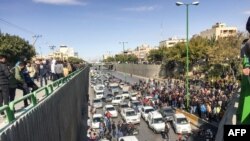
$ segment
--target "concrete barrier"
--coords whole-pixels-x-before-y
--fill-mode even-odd
[[[202,119],[195,115],[189,113],[185,111],[180,109],[176,109],[176,113],[181,113],[185,115],[192,125],[193,125],[199,128],[201,127],[208,128],[212,129],[212,131],[217,131],[218,125],[215,125],[210,123],[205,120]]]
[[[113,69],[117,71],[124,72],[130,74],[146,77],[151,78],[158,78],[160,77],[161,65],[153,65],[137,64],[114,64],[114,65]]]
[[[46,99],[40,103],[21,117],[15,121],[3,131],[0,134],[0,141],[75,141],[86,140],[87,122],[86,124],[88,114],[87,116],[88,84],[88,80],[89,68],[85,68],[85,69],[63,86],[52,94]]]

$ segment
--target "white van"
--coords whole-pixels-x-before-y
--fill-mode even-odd
[[[186,115],[182,114],[178,113],[180,114],[174,114],[173,120],[172,124],[173,122],[173,127],[175,132],[178,133],[184,134],[189,133],[191,133],[191,126],[189,122],[185,116]]]
[[[161,114],[157,111],[152,111],[154,112],[150,112],[148,115],[148,124],[149,128],[150,128],[152,129],[154,133],[160,133],[160,132],[165,130],[165,123]]]

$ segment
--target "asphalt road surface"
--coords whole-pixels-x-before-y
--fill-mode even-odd
[[[139,140],[140,141],[164,141],[164,140],[161,135],[162,134],[154,134],[152,130],[148,128],[148,126],[145,121],[141,118],[140,124],[137,124],[137,128],[139,129],[139,133],[140,134],[136,135]],[[110,73],[117,78],[123,80],[125,79],[124,74],[118,72],[112,71],[106,71],[106,70],[103,72],[108,72]],[[131,75],[126,74],[126,80],[127,82],[132,83],[138,82],[140,81],[138,80],[143,78],[133,77],[129,76]],[[173,129],[171,127],[169,134],[169,141],[176,141],[178,137],[178,135],[174,133]],[[89,92],[91,102],[94,97],[95,97],[94,94],[93,88],[90,87]],[[200,139],[196,139],[191,135],[188,140],[189,141],[200,141]],[[121,116],[119,113],[118,116],[119,114],[118,118],[113,118],[113,120],[117,123],[119,120],[122,121]],[[100,109],[97,109],[97,113],[99,113],[103,114],[102,108],[98,108]],[[192,127],[192,129],[196,130],[197,129],[196,127]]]

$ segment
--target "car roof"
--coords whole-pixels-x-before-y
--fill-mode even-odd
[[[127,108],[123,110],[126,112],[129,111],[135,111],[135,110],[131,108]]]
[[[120,136],[119,141],[122,139],[125,141],[140,141],[135,137],[137,136],[123,136],[125,137],[121,137]]]
[[[184,114],[180,113],[174,115],[176,116],[174,117],[179,118],[186,118]]]
[[[175,110],[173,108],[169,106],[166,106],[162,108],[163,110],[168,109]]]
[[[102,114],[95,114],[94,113],[93,118],[96,117],[103,117]]]
[[[108,104],[110,105],[105,105],[105,107],[113,107],[115,106]]]
[[[151,106],[145,106],[142,108],[147,109],[155,109]]]
[[[123,102],[119,103],[119,105],[128,105],[128,103],[126,102]]]
[[[152,114],[154,118],[158,118],[161,117],[162,119],[162,115],[157,111],[154,111],[149,113],[150,114]]]

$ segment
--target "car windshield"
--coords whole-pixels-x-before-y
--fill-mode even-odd
[[[127,111],[126,114],[126,116],[135,116],[136,115],[135,111]]]
[[[108,94],[107,97],[112,97],[113,95],[112,94]]]
[[[115,97],[115,100],[120,100],[122,98],[120,97]]]
[[[177,118],[177,124],[187,124],[188,122],[186,118]]]
[[[107,109],[106,107],[107,111],[114,111],[115,110],[114,107],[107,107]]]
[[[98,103],[102,101],[100,99],[96,99],[95,101],[94,99],[94,103]]]
[[[141,104],[138,100],[138,102],[133,102],[133,106],[141,106]]]
[[[121,108],[126,108],[130,107],[126,104],[121,105]]]
[[[155,118],[154,121],[154,123],[163,123],[163,122],[162,118]]]
[[[105,88],[101,86],[96,89],[100,90],[103,90]]]
[[[167,113],[174,113],[172,109],[164,109],[164,112]]]
[[[96,93],[96,95],[103,95],[103,93]]]
[[[118,89],[120,87],[116,86],[112,86],[109,88],[114,89]]]
[[[103,119],[100,117],[95,117],[94,119],[93,117],[93,122],[99,122]]]
[[[147,109],[146,108],[145,113],[148,113],[154,111],[154,109],[153,109],[149,108],[151,109]]]

